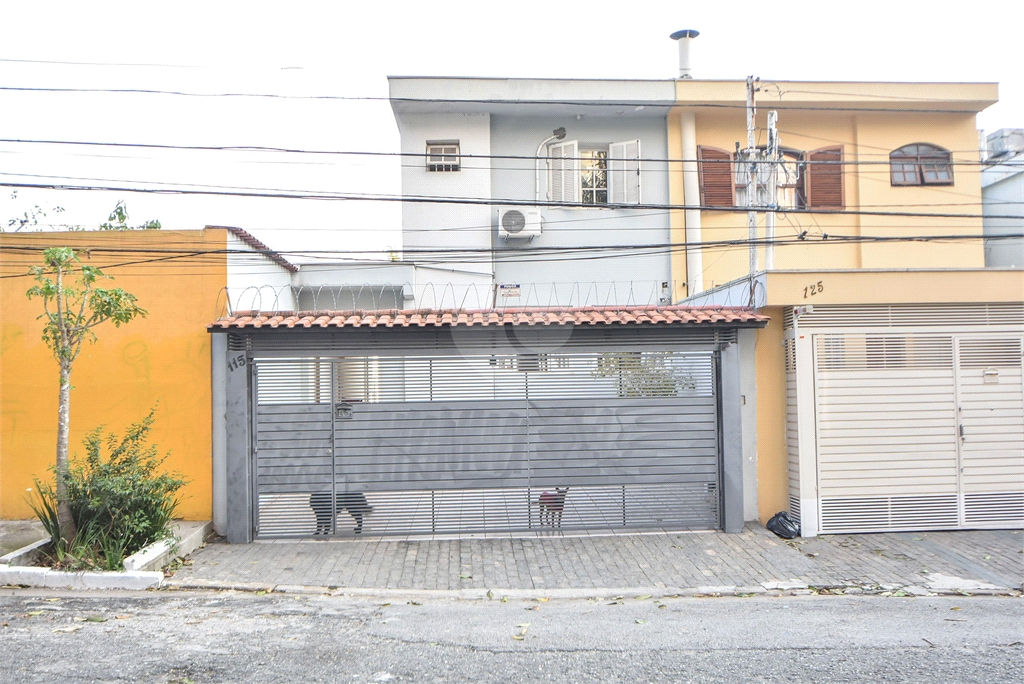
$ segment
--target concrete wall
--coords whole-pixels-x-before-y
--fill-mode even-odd
[[[978,205],[968,198],[981,198],[979,166],[974,165],[954,166],[954,186],[899,187],[890,185],[888,153],[904,145],[923,141],[952,151],[954,161],[979,162],[974,114],[863,113],[782,111],[778,114],[781,146],[806,151],[841,145],[846,162],[863,162],[844,166],[845,209],[853,211],[978,214]],[[809,239],[794,245],[778,245],[775,251],[775,269],[819,269],[979,267],[984,266],[983,241],[929,242],[843,242],[835,238],[871,236],[902,237],[925,235],[982,235],[981,218],[904,217],[860,215],[849,213],[808,215],[795,213],[777,216],[776,236],[784,241],[806,231]],[[742,108],[721,112],[697,111],[697,144],[733,151],[737,141],[746,146],[745,112]],[[706,290],[748,274],[749,255],[745,244],[729,247],[709,246],[704,252]],[[746,212],[702,211],[701,222],[705,242],[747,239],[748,232]],[[685,280],[685,252],[679,251],[673,255],[673,279],[678,282]],[[681,174],[672,174],[672,201],[682,203]],[[678,139],[679,124],[677,114],[668,121],[673,140]],[[680,217],[673,233],[675,242],[682,241],[682,221]],[[767,106],[761,106],[757,126],[764,128]],[[764,248],[759,249],[759,266],[764,267]],[[833,235],[832,241],[822,242],[822,234]],[[764,236],[763,217],[759,222],[759,235]]]
[[[1002,218],[1012,216],[1024,216],[1024,171],[1017,167],[1015,175],[1007,175],[983,188],[985,249],[985,266],[999,268],[1024,268],[1024,238],[1000,239],[987,239],[991,236],[1024,234],[1024,218]],[[1024,155],[1019,155],[1015,161],[1024,165]]]
[[[230,252],[227,257],[227,290],[233,311],[246,310],[293,310],[296,303],[291,290],[291,272],[280,265],[258,254],[255,249],[232,233],[226,232],[227,248]]]
[[[669,258],[664,248],[646,250],[630,249],[640,245],[664,245],[669,239],[669,217],[664,210],[595,208],[542,209],[543,234],[531,241],[503,241],[497,233],[497,209],[491,209],[492,237],[494,241],[496,282],[522,285],[521,305],[536,306],[557,305],[658,304],[660,298],[670,296],[661,286],[670,276]],[[521,117],[491,116],[492,154],[526,158],[493,160],[492,187],[494,198],[535,202],[535,156],[539,145],[557,127],[566,127],[566,140],[578,140],[581,148],[639,139],[642,159],[665,160],[668,154],[665,120],[661,114],[647,117],[571,116],[561,115]],[[664,204],[668,202],[668,169],[665,161],[645,161],[641,163],[641,204]],[[599,249],[580,253],[562,252],[556,257],[536,255],[523,259],[523,248],[554,248],[595,247]],[[542,161],[540,179],[540,199],[547,200],[547,174]]]
[[[160,402],[150,440],[163,453],[172,452],[164,466],[189,478],[178,513],[188,519],[211,518],[211,356],[206,325],[216,318],[227,278],[227,265],[222,253],[226,245],[226,230],[210,229],[199,231],[164,231],[37,233],[0,235],[0,276],[19,276],[42,262],[42,249],[67,245],[78,250],[85,262],[116,278],[101,285],[121,288],[135,295],[148,316],[117,328],[108,322],[95,329],[99,341],[84,346],[72,372],[70,453],[83,455],[82,438],[100,424],[119,434]],[[1,339],[0,362],[0,516],[6,520],[32,517],[24,497],[34,478],[49,479],[49,467],[55,462],[58,388],[58,365],[42,340],[41,301],[26,299],[25,292],[34,282],[28,277],[0,278]],[[181,250],[184,258],[146,262],[155,250]],[[194,256],[185,254],[206,251],[218,253]]]
[[[402,160],[402,189],[404,197],[449,197],[473,199],[491,198],[490,160],[486,157],[491,154],[490,115],[449,113],[442,115],[406,114],[397,117],[401,141]],[[433,257],[416,253],[423,249],[450,249],[455,248],[485,250],[490,249],[490,207],[482,204],[404,202],[402,212],[404,260],[414,262]],[[427,172],[424,155],[428,141],[451,141],[459,141],[462,158],[461,170],[454,172]],[[489,258],[482,254],[476,257],[446,263],[448,267],[488,274],[492,272]],[[480,155],[479,159],[467,155]]]

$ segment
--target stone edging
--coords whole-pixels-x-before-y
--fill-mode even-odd
[[[178,554],[185,555],[192,553],[212,530],[212,523],[208,522],[185,534],[180,541],[162,540],[148,546],[125,560],[126,572],[100,572],[96,571],[76,572],[59,571],[48,568],[29,566],[39,556],[39,550],[48,543],[48,539],[38,541],[0,558],[0,586],[18,586],[52,588],[145,590],[162,587],[164,576],[161,568]]]

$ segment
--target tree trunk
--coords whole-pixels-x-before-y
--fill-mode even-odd
[[[69,425],[70,403],[70,364],[61,363],[58,415],[57,452],[56,457],[57,471],[56,486],[58,519],[62,539],[70,549],[76,535],[77,530],[69,508],[67,485],[65,479],[68,469]]]

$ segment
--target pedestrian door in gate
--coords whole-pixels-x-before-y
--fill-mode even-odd
[[[1024,382],[1022,378],[1023,336],[991,333],[970,335],[814,334],[818,487],[821,504],[821,533],[907,529],[942,529],[1021,526],[1024,522]]]
[[[626,528],[711,529],[720,527],[719,442],[717,355],[711,351],[614,351],[587,353],[322,358],[257,360],[253,366],[253,440],[254,524],[257,537],[301,536],[318,532],[316,508],[320,509],[321,531],[339,534],[394,534]]]

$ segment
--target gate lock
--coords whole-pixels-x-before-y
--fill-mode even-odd
[[[336,419],[352,419],[353,415],[352,411],[353,411],[351,404],[343,403],[335,405],[335,415]]]

